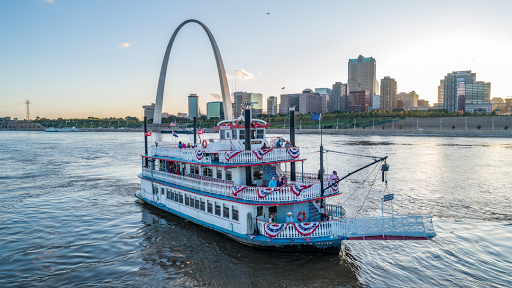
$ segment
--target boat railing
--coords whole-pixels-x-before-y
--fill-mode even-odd
[[[199,179],[192,177],[169,173],[156,170],[151,171],[149,168],[142,168],[142,176],[158,180],[208,193],[210,193],[243,200],[262,202],[282,202],[305,201],[318,198],[320,195],[320,183],[305,185],[311,187],[299,187],[302,191],[296,191],[297,187],[284,186],[268,194],[264,193],[259,189],[266,189],[269,187],[258,187],[239,185],[236,187],[241,188],[234,196],[234,184],[230,183],[213,181],[201,178]],[[324,192],[324,196],[329,196],[340,192],[330,189]],[[327,187],[328,183],[326,181],[323,187]]]
[[[299,179],[305,181],[319,181],[319,174],[317,173],[298,172],[296,172],[296,173],[296,179]],[[324,174],[324,180],[326,180],[328,179],[330,175],[328,174]],[[291,178],[291,173],[290,171],[286,171],[286,175]]]
[[[174,146],[177,144],[171,144],[169,145],[160,145],[151,147],[151,154],[155,156],[174,158],[183,160],[188,161],[200,162],[205,163],[211,163],[211,156],[202,156],[201,154],[199,158],[197,153],[200,148],[178,148],[178,146]]]
[[[346,215],[346,211],[341,205],[331,204],[325,204],[326,212],[328,215],[334,218],[340,218],[345,216]]]
[[[290,148],[272,148],[271,152],[268,152],[262,156],[256,156],[257,150],[230,151],[219,151],[219,162],[224,163],[259,163],[280,161],[297,159],[300,156],[292,157],[288,150]]]
[[[318,226],[314,232],[308,235],[304,236],[299,232],[293,223],[288,223],[284,230],[274,237],[273,238],[281,239],[286,238],[309,238],[331,236],[344,236],[348,234],[347,222],[340,221],[336,220],[327,220],[329,221],[313,222],[301,222],[304,224],[318,223]],[[261,234],[270,238],[265,231],[265,225],[270,224],[267,222],[258,220],[257,222],[260,233]]]

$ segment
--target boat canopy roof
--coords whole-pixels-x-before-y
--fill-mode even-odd
[[[245,117],[241,116],[236,119],[232,119],[220,121],[215,128],[216,129],[241,129],[245,128],[245,123],[239,123],[241,122],[245,122]],[[251,128],[269,128],[270,126],[268,123],[263,120],[259,119],[253,119],[255,118],[251,119]]]

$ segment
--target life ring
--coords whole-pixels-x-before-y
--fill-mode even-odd
[[[202,146],[203,148],[207,148],[208,144],[206,140],[203,140],[202,142]]]
[[[306,213],[304,211],[300,211],[302,212],[299,212],[298,216],[298,220],[301,222],[305,221],[306,217]]]

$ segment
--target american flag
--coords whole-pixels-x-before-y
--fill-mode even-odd
[[[175,126],[176,126],[175,120],[174,122],[170,123],[170,127]]]

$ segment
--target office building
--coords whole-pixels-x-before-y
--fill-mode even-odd
[[[223,102],[221,101],[218,101],[214,102],[208,102],[207,105],[207,117],[210,118],[219,118],[220,120],[224,120]]]
[[[412,91],[408,93],[403,92],[399,93],[397,97],[401,100],[403,101],[403,107],[401,108],[407,109],[413,107],[417,107],[418,105],[419,95],[414,91]]]
[[[317,93],[321,95],[322,97],[322,113],[325,113],[333,110],[328,110],[328,106],[332,106],[332,89],[330,88],[315,88],[315,93]]]
[[[397,92],[397,83],[395,79],[388,76],[385,76],[381,81],[381,90],[380,88],[381,102],[380,109],[384,110],[388,110],[390,111],[396,108]]]
[[[429,102],[429,101],[423,99],[419,99],[418,102],[418,107],[430,107]]]
[[[278,100],[276,96],[269,96],[267,100],[267,114],[272,115],[276,115],[279,113],[278,108],[278,104],[277,102]]]
[[[396,108],[402,109],[404,108],[403,101],[399,99],[397,99],[396,102]]]
[[[463,107],[459,107],[459,104],[466,103],[462,100],[465,94],[465,85],[476,81],[476,73],[472,73],[469,69],[469,71],[455,71],[446,75],[444,78],[443,101],[443,108],[448,110],[448,112],[454,113],[458,111],[464,111]]]
[[[258,93],[239,92],[235,92],[234,95],[234,107],[233,114],[234,116],[238,115],[238,116],[242,115],[243,107],[245,107],[245,103],[249,102],[253,102],[252,111],[252,115],[255,116],[262,114],[263,100],[262,94]]]
[[[370,111],[377,110],[381,109],[381,95],[372,95],[371,98],[372,106],[371,106],[367,109]]]
[[[177,117],[183,118],[187,118],[188,113],[187,115],[187,113],[178,112],[177,115]]]
[[[484,112],[488,113],[492,112],[492,105],[490,96],[491,84],[492,83],[488,82],[476,81],[476,82],[465,84],[464,110],[472,113],[476,111],[479,113]]]
[[[146,117],[148,121],[149,120],[154,118],[155,103],[151,103],[151,105],[148,105],[142,106],[144,109],[144,117]]]
[[[349,103],[348,90],[348,84],[346,83],[344,84],[340,82],[336,82],[336,83],[332,85],[332,99],[330,107],[328,104],[328,111],[344,111],[348,110]]]
[[[199,113],[198,96],[195,94],[190,94],[188,97],[188,117],[189,119],[193,119],[194,117],[198,117],[200,116]]]
[[[290,106],[295,106],[295,111],[299,114],[305,114],[309,113],[316,114],[322,112],[322,97],[319,93],[315,93],[310,89],[306,89],[301,92],[303,93],[289,94],[285,94],[281,95],[281,101],[279,106],[281,114],[288,114]]]
[[[356,59],[350,59],[348,65],[348,83],[349,91],[361,91],[365,90],[369,91],[370,95],[378,95],[380,91],[378,82],[376,78],[376,62],[374,58],[370,57],[366,58],[361,55]]]
[[[440,85],[438,87],[438,103],[443,103],[444,101],[444,80],[440,80]]]
[[[368,107],[370,103],[370,92],[366,90],[361,90],[363,91],[350,91],[350,97],[349,95],[350,100],[350,104],[349,106],[351,111],[365,112],[368,111]]]

